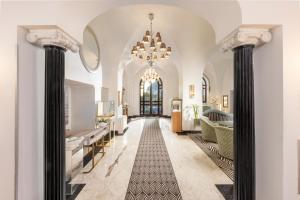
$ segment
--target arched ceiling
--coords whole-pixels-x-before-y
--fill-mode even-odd
[[[89,25],[96,34],[100,44],[100,50],[102,53],[102,66],[113,66],[117,65],[123,67],[132,62],[130,55],[132,47],[136,42],[141,40],[144,33],[149,27],[148,13],[152,11],[155,15],[153,23],[153,28],[155,32],[161,32],[162,40],[172,47],[173,51],[170,61],[158,64],[163,65],[172,63],[176,66],[178,71],[180,72],[181,66],[193,63],[198,63],[203,60],[206,53],[210,51],[215,45],[215,34],[211,25],[205,20],[184,9],[176,7],[160,5],[136,5],[117,8],[109,11],[95,18]]]

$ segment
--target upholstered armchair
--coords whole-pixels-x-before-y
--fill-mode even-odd
[[[216,124],[212,122],[206,117],[202,117],[201,119],[200,117],[200,124],[202,132],[202,138],[207,141],[216,143],[217,142],[216,133],[215,135],[215,130]]]
[[[212,121],[231,121],[233,120],[233,116],[232,115],[216,109],[210,109],[203,112],[203,116],[208,117],[209,120]]]
[[[219,148],[219,154],[222,156],[231,160],[233,160],[234,155],[233,152],[233,128],[230,128],[221,126],[217,126],[216,128],[215,126],[215,131]]]
[[[202,112],[204,112],[211,109],[211,107],[207,105],[203,105],[202,108]]]

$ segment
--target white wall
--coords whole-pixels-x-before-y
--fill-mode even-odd
[[[95,87],[82,84],[78,85],[72,85],[71,88],[71,110],[72,110],[71,114],[72,122],[71,127],[71,131],[80,131],[89,129],[93,129],[95,126],[96,107],[95,100],[95,93],[94,88]]]
[[[216,97],[217,99],[217,103],[222,105],[223,101],[222,97],[224,96],[222,95],[228,95],[230,101],[230,91],[233,90],[233,54],[232,52],[228,52],[224,53],[220,52],[220,49],[216,48],[210,55],[205,66],[204,73],[208,78],[210,82],[210,91],[209,96],[212,97]],[[223,108],[222,106],[222,110],[228,112],[231,110],[230,103],[229,101],[229,107],[227,108]],[[220,106],[216,106],[217,109]],[[208,103],[210,102],[209,100]]]
[[[100,65],[99,69],[92,73],[88,72],[83,65],[81,61],[79,53],[74,53],[70,51],[67,51],[65,55],[65,78],[71,80],[88,84],[93,86],[95,91],[95,102],[100,100],[101,99],[101,95],[102,75],[102,68]]]
[[[283,110],[283,130],[281,134],[283,146],[281,150],[283,154],[283,159],[282,163],[283,167],[283,181],[281,191],[276,190],[276,193],[282,193],[281,199],[288,200],[299,200],[298,188],[297,141],[300,137],[299,128],[299,117],[298,112],[300,109],[300,81],[299,77],[300,71],[300,58],[299,54],[300,50],[300,18],[299,1],[288,1],[266,2],[256,2],[244,1],[240,3],[243,15],[243,23],[248,24],[255,24],[259,23],[264,24],[282,24],[283,30],[283,65],[280,66],[283,69],[281,74],[275,74],[280,72],[277,70],[271,70],[269,76],[281,76],[283,80],[283,102],[281,106]],[[276,168],[270,167],[263,169],[263,173],[271,173],[275,176],[277,176]],[[264,191],[265,195],[270,196],[275,192],[275,188],[269,188]],[[277,138],[271,138],[262,145],[266,146],[276,142]],[[273,130],[273,128],[269,128],[267,124],[271,126],[271,124],[268,119],[264,119],[266,124],[264,129]],[[262,180],[266,183],[271,183],[274,181],[274,177],[264,177],[269,179],[267,180]],[[269,157],[273,157],[274,152],[269,151],[265,158]],[[264,59],[278,59],[272,55],[272,57],[264,57]],[[270,132],[263,132],[266,134],[273,134]],[[267,80],[265,80],[263,84],[267,84]],[[276,123],[271,123],[276,127]],[[262,132],[258,128],[257,132]],[[276,108],[276,104],[272,107]]]
[[[18,117],[18,133],[17,137],[18,151],[17,167],[18,181],[18,199],[23,200],[39,200],[43,199],[43,158],[44,154],[43,148],[44,136],[43,138],[44,122],[44,77],[45,71],[44,50],[34,47],[25,40],[26,31],[20,27],[18,30],[18,55],[19,61],[18,72],[19,76],[18,87],[18,108],[19,112]],[[4,164],[0,166],[0,170],[4,172],[10,169]],[[7,178],[7,184],[12,184],[10,178]],[[12,198],[4,198],[7,199],[14,199]]]
[[[273,39],[271,43],[267,44],[260,48],[254,50],[254,56],[255,101],[256,154],[256,163],[257,183],[256,187],[257,191],[257,199],[262,200],[282,200],[283,192],[282,188],[283,188],[283,136],[282,134],[283,130],[283,85],[282,66],[283,62],[282,55],[282,28],[278,27],[273,30]],[[266,58],[273,58],[271,59],[264,59]]]

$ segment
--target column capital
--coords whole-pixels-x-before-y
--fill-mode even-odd
[[[29,26],[25,28],[29,29],[28,30],[28,32],[26,36],[27,41],[37,46],[44,47],[42,46],[51,45],[58,46],[63,48],[67,50],[70,50],[75,53],[79,51],[79,43],[73,38],[64,31],[58,27],[56,26]]]
[[[246,25],[242,25],[231,33],[224,39],[221,42],[221,50],[224,52],[228,51],[240,46],[247,45],[253,45],[256,47],[260,46],[271,41],[272,39],[272,35],[270,31],[271,26],[264,26]]]

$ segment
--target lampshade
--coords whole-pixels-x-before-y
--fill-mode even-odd
[[[161,43],[160,48],[163,52],[164,51],[166,50],[166,44],[165,43]]]
[[[158,37],[157,40],[156,40],[158,45],[160,46],[162,42],[162,41],[161,37]]]
[[[151,40],[150,49],[153,50],[155,49],[155,43],[154,39]]]
[[[150,32],[148,29],[145,34],[146,37],[148,37],[148,39],[151,37]]]
[[[136,44],[137,49],[140,49],[141,42],[137,42],[137,46]]]
[[[160,38],[161,40],[161,37],[160,32],[157,32],[156,35],[156,39]]]
[[[143,37],[143,41],[145,44],[149,43],[149,38],[146,36]]]
[[[143,43],[141,43],[140,46],[140,50],[143,51],[145,50],[145,47]]]
[[[134,46],[132,50],[132,51],[135,55],[138,51],[136,46]]]
[[[172,50],[171,51],[171,47],[168,47],[167,50],[167,54],[170,55]]]

